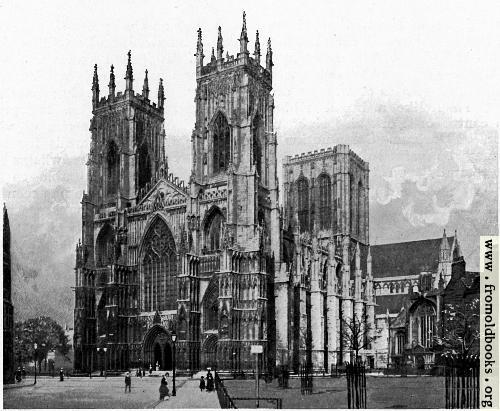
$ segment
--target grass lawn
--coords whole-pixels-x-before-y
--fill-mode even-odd
[[[445,408],[444,377],[438,377],[375,377],[367,376],[367,408]],[[282,408],[347,408],[347,392],[345,377],[339,378],[314,378],[312,395],[300,395],[300,379],[290,379],[289,389],[279,389],[277,379],[267,385],[262,379],[260,383],[260,397],[282,397]],[[224,383],[231,397],[255,397],[255,380],[225,380]],[[236,400],[235,405],[239,408],[255,408],[255,401],[248,401]],[[260,407],[272,407],[271,403],[261,402]]]

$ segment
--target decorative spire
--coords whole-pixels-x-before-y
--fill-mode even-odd
[[[259,36],[259,32],[257,29],[256,33],[255,48],[254,54],[256,62],[260,65],[261,50],[260,45]]]
[[[109,91],[109,95],[110,97],[114,97],[115,95],[115,87],[116,89],[115,82],[114,67],[112,64],[110,67],[110,80],[108,85]]]
[[[221,32],[221,28],[219,25],[218,29],[218,33],[217,48],[217,60],[222,59],[223,53],[223,40]]]
[[[145,75],[143,87],[142,94],[146,99],[149,99],[149,93],[148,76],[148,71],[146,68],[145,73]]]
[[[266,69],[271,72],[272,72],[272,67],[274,64],[273,65],[272,54],[271,40],[269,37],[268,41],[266,59]]]
[[[128,56],[128,60],[126,74],[125,81],[126,79],[126,90],[132,90],[133,88],[133,71],[131,61],[131,52],[129,49]]]
[[[94,109],[97,105],[99,100],[99,86],[97,70],[97,64],[95,64],[94,67],[93,79],[92,88],[92,99],[93,107]]]
[[[248,43],[248,39],[246,23],[246,13],[244,10],[243,15],[243,21],[241,33],[239,41],[240,41],[240,53],[248,53],[247,45]]]
[[[198,36],[197,39],[197,45],[195,57],[196,57],[196,72],[197,76],[201,76],[201,72],[203,65],[204,54],[203,53],[202,32],[201,28],[200,27],[197,31]]]
[[[214,52],[214,47],[212,47],[211,59],[211,63],[215,62],[216,60],[216,58]]]
[[[158,108],[163,109],[164,107],[165,96],[164,93],[163,81],[161,77],[160,79],[158,91]],[[147,71],[146,72],[147,74]]]
[[[200,27],[197,31],[198,36],[197,39],[197,55],[200,54],[202,55],[203,53],[202,33],[202,31]]]

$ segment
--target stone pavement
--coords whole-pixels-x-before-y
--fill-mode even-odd
[[[206,374],[206,372],[200,372],[195,374],[192,379],[186,379],[177,384],[176,382],[176,396],[162,401],[158,401],[153,407],[159,409],[184,408],[195,408],[216,409],[220,408],[218,397],[216,391],[208,392],[201,392],[199,388],[199,381],[201,376]],[[169,389],[172,389],[171,384],[169,380]]]

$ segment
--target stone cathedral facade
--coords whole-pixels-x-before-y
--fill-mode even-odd
[[[196,65],[195,124],[192,134],[192,171],[188,185],[173,175],[168,168],[165,150],[164,114],[165,92],[160,78],[156,103],[151,101],[147,70],[143,82],[142,93],[134,92],[134,74],[129,51],[124,92],[116,92],[114,66],[110,70],[108,92],[101,96],[96,65],[92,87],[93,116],[90,124],[91,140],[88,162],[88,187],[82,198],[82,238],[76,246],[74,333],[75,369],[83,371],[101,369],[118,370],[158,364],[161,369],[170,369],[175,346],[177,368],[193,370],[208,366],[229,370],[253,369],[256,359],[250,352],[252,344],[264,346],[260,365],[268,369],[283,363],[298,368],[298,364],[308,363],[318,370],[349,358],[349,348],[342,345],[342,320],[356,316],[373,321],[373,297],[370,267],[368,220],[368,165],[344,145],[317,153],[286,159],[284,167],[284,207],[280,206],[276,151],[277,136],[273,128],[274,104],[272,90],[273,58],[270,38],[264,59],[257,31],[251,56],[244,15],[237,56],[224,54],[221,28],[209,62],[205,60],[201,29],[197,32]],[[178,336],[174,346],[172,336]]]

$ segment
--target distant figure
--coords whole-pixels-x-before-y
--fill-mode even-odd
[[[24,367],[22,367],[21,372],[22,379],[25,379],[26,377],[26,371]]]
[[[209,392],[213,391],[214,387],[214,380],[212,374],[210,370],[208,370],[207,377],[206,385],[207,391],[208,392]]]
[[[155,368],[156,366],[156,371],[159,371],[159,364],[157,360],[156,364]]]
[[[131,377],[129,372],[127,372],[125,378],[125,392],[127,392],[127,387],[130,394],[131,390]]]
[[[165,396],[170,397],[169,393],[168,384],[165,376],[163,376],[161,381],[159,390],[160,396],[160,400],[164,400]]]
[[[152,374],[153,369],[151,364],[150,363],[149,370],[149,375],[153,375]]]
[[[204,376],[201,376],[199,385],[200,391],[204,391],[206,387],[206,385],[205,381]]]
[[[17,382],[21,382],[22,376],[21,369],[22,368],[18,367],[15,373],[15,378]]]
[[[64,372],[63,368],[61,368],[59,373],[60,379],[60,381],[64,381]]]

